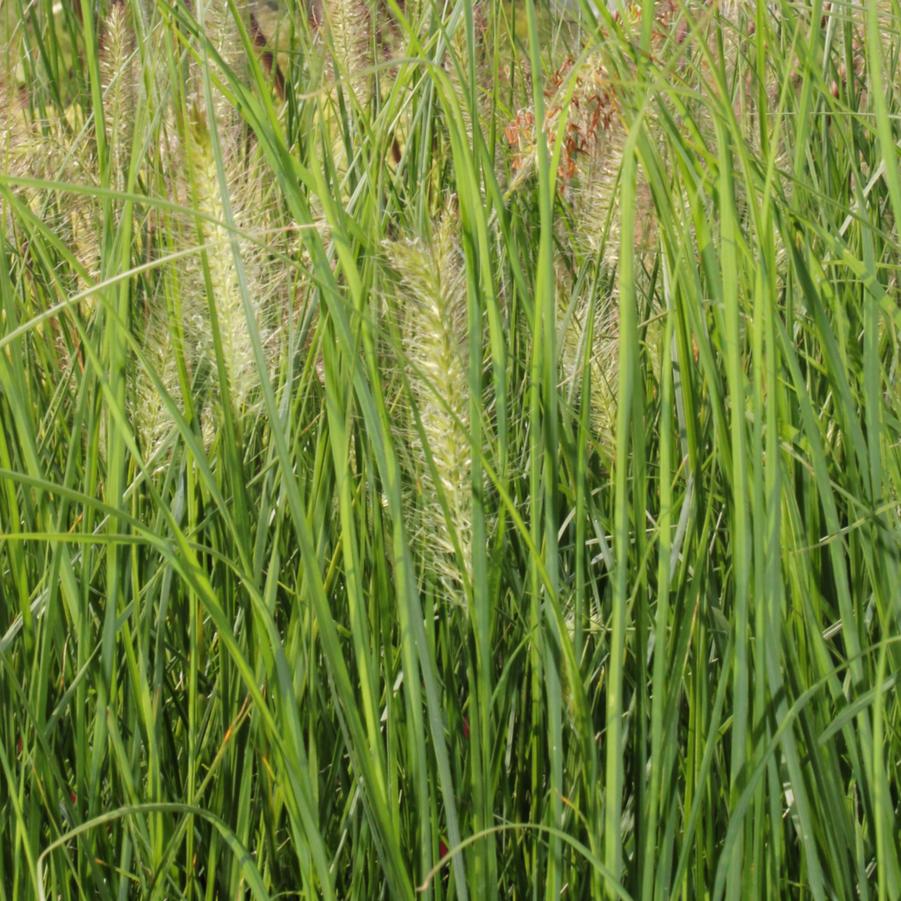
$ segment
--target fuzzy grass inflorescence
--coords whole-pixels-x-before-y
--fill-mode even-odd
[[[391,243],[386,250],[390,264],[399,273],[402,287],[401,316],[411,387],[421,428],[423,453],[415,455],[421,470],[414,476],[419,486],[413,504],[425,514],[421,544],[424,559],[436,563],[459,604],[472,578],[471,551],[472,460],[468,366],[468,317],[464,260],[457,236],[459,225],[458,216],[448,209],[441,216],[429,243],[419,240]]]
[[[901,404],[898,399],[901,27],[899,2],[573,3],[150,2],[121,0],[59,4],[10,0],[0,14],[0,901],[37,898],[613,898],[898,899],[901,804]]]

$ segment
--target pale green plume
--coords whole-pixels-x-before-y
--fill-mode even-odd
[[[421,240],[393,243],[388,246],[389,262],[401,277],[405,337],[411,384],[432,463],[430,468],[423,452],[421,477],[427,497],[428,516],[422,539],[429,544],[427,556],[440,560],[443,578],[459,597],[459,589],[470,577],[472,532],[471,515],[471,482],[470,395],[467,374],[467,310],[462,253],[456,235],[457,215],[445,212],[429,244]]]
[[[255,150],[239,147],[236,139],[225,140],[222,147],[225,187],[236,229],[226,228],[226,210],[209,132],[202,123],[189,128],[182,156],[185,177],[173,184],[173,192],[184,205],[199,212],[198,220],[184,225],[183,243],[202,243],[204,252],[180,262],[178,275],[183,306],[187,361],[193,374],[207,371],[210,385],[218,385],[218,362],[213,335],[213,312],[221,343],[221,358],[229,392],[237,413],[249,412],[257,400],[261,376],[255,360],[233,241],[237,241],[238,258],[245,277],[253,324],[269,361],[274,353],[280,320],[283,316],[290,269],[269,254],[268,247],[280,248],[288,238],[272,231],[271,208],[265,188],[265,171]],[[211,439],[216,424],[209,423],[206,436]],[[209,283],[204,275],[203,256],[208,268]]]
[[[117,2],[112,5],[106,20],[100,59],[103,95],[103,102],[109,145],[112,187],[119,191],[124,189],[134,122],[136,95],[136,73],[134,57],[134,39],[124,2]]]
[[[173,322],[162,297],[149,298],[145,320],[143,339],[143,353],[145,362],[174,403],[179,403],[180,398],[177,362],[179,350],[178,337],[184,332],[180,324]],[[156,382],[143,366],[137,369],[134,380],[134,404],[132,414],[142,441],[147,460],[152,460],[160,454],[173,431],[173,419]],[[165,458],[158,464],[165,465]]]
[[[372,65],[370,27],[371,19],[368,5],[360,0],[325,0],[323,7],[327,42],[332,55],[331,73],[336,82],[353,95],[358,103],[365,106],[369,100],[371,88],[371,78],[366,69]]]
[[[235,262],[227,230],[203,219],[200,225],[201,238],[208,245],[206,253],[209,268],[211,299],[215,309],[229,387],[236,405],[240,407],[256,386],[258,378],[250,346]],[[223,217],[223,207],[215,160],[207,134],[192,134],[188,154],[197,211],[219,223]],[[213,342],[207,331],[210,327],[206,304],[201,302],[196,310],[193,324],[198,343],[213,362]]]
[[[557,277],[560,297],[572,298],[570,308],[560,310],[558,326],[560,330],[560,355],[561,377],[566,386],[566,391],[578,401],[580,397],[582,380],[587,374],[590,379],[590,420],[593,431],[601,446],[611,454],[614,448],[617,400],[619,331],[617,304],[613,295],[598,296],[587,293],[575,293],[571,277],[558,266]]]
[[[222,0],[196,0],[196,14],[213,49],[223,64],[242,81],[246,75],[247,57],[237,24],[227,3]],[[213,112],[222,133],[237,127],[241,117],[227,99],[213,83]],[[196,67],[194,71],[197,107],[203,108],[204,104],[201,99],[204,95],[200,70]],[[216,58],[210,58],[210,66],[214,80],[224,81],[225,77]],[[246,26],[247,4],[240,2],[236,4],[239,15]]]

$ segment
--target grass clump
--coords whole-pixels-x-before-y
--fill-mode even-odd
[[[898,267],[901,8],[886,2],[589,4],[429,3],[34,3],[12,0],[0,10],[0,777],[0,898],[514,898],[899,897],[901,539]]]

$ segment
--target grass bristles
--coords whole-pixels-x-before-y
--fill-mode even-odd
[[[104,104],[104,120],[108,131],[110,166],[113,174],[112,183],[117,190],[123,191],[127,175],[136,100],[136,90],[134,64],[133,34],[127,18],[128,14],[125,4],[120,2],[112,5],[106,19],[100,58]]]
[[[184,351],[179,342],[185,331],[182,323],[173,322],[171,313],[166,308],[165,296],[161,293],[148,299],[148,308],[145,313],[142,343],[146,368],[140,367],[134,376],[132,415],[145,457],[148,461],[158,459],[175,432],[175,422],[162,392],[166,393],[172,402],[178,403],[180,391],[178,376],[178,353]]]
[[[250,343],[234,249],[223,226],[223,190],[209,136],[203,124],[199,123],[189,131],[184,161],[189,174],[191,199],[201,217],[197,222],[198,235],[204,248],[198,259],[205,263],[186,276],[193,279],[196,294],[186,311],[193,348],[198,357],[204,357],[213,371],[220,353],[230,395],[237,408],[243,407],[258,385],[260,377]],[[254,163],[250,162],[247,168],[235,171],[231,167],[241,163],[239,148],[230,143],[227,147],[229,171],[225,189],[228,193],[226,202],[233,208],[237,227],[249,231],[249,222],[265,222],[262,192],[255,182]],[[264,318],[267,303],[272,316],[279,299],[273,288],[254,279],[250,285],[252,307],[260,332],[266,329]],[[255,277],[252,261],[259,253],[247,253],[246,246],[240,252],[250,279]],[[251,234],[258,242],[262,237]]]
[[[11,0],[0,7],[0,827],[0,899],[324,898],[328,899],[691,898],[899,899],[901,798],[901,403],[898,385],[901,180],[901,8],[897,2],[602,3],[187,2]]]
[[[467,371],[467,306],[464,262],[458,238],[459,217],[450,207],[441,216],[429,241],[393,242],[385,248],[389,263],[399,273],[402,291],[397,309],[405,342],[405,358],[409,364],[409,379],[415,403],[412,415],[419,420],[421,431],[414,429],[409,441],[422,444],[421,451],[411,455],[422,463],[415,477],[421,486],[413,502],[423,515],[421,543],[422,557],[437,567],[456,603],[463,603],[467,586],[471,584],[472,500],[472,466],[469,381]]]
[[[590,408],[590,422],[599,445],[609,454],[612,450],[617,406],[617,352],[619,344],[619,332],[615,296],[602,288],[574,290],[568,276],[562,275],[563,282],[558,282],[562,293],[566,288],[570,306],[560,311],[561,387],[575,402],[579,399],[584,380],[588,379],[587,397]]]
[[[366,107],[369,98],[371,82],[371,73],[367,71],[372,64],[371,47],[372,43],[370,17],[371,5],[361,0],[325,0],[321,3],[324,42],[330,57],[330,75],[333,82],[344,90],[348,101]]]

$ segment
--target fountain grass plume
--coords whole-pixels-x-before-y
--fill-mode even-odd
[[[590,421],[596,440],[606,456],[611,459],[615,446],[615,435],[617,400],[619,329],[615,291],[603,284],[577,288],[570,274],[558,266],[557,279],[560,296],[568,299],[566,307],[561,303],[559,314],[561,376],[570,396],[578,399],[580,392],[578,387],[587,373],[590,379]]]
[[[458,598],[471,576],[471,479],[470,394],[467,373],[467,305],[462,254],[457,235],[458,215],[449,208],[442,215],[429,242],[422,239],[392,242],[386,246],[387,260],[400,277],[402,326],[410,369],[410,385],[422,431],[411,431],[411,456],[417,460],[418,475],[426,489],[425,517],[422,526],[423,558],[437,560],[442,579]],[[421,440],[424,444],[417,453],[414,446]]]
[[[186,308],[186,322],[196,357],[205,357],[214,370],[218,362],[213,330],[217,330],[221,348],[221,362],[232,399],[237,409],[246,409],[260,384],[260,377],[252,351],[231,233],[223,226],[223,200],[216,162],[206,125],[199,123],[189,131],[185,154],[190,180],[190,195],[193,208],[201,215],[196,224],[197,234],[204,246],[205,267],[196,267],[187,279],[191,296]],[[256,327],[266,344],[273,339],[272,323],[278,318],[282,278],[273,276],[267,281],[263,272],[268,257],[258,243],[268,222],[260,161],[252,149],[247,151],[233,143],[224,145],[225,182],[237,229],[237,247],[246,277]]]
[[[369,6],[361,0],[324,0],[323,7],[326,46],[330,54],[330,74],[336,84],[342,87],[355,103],[365,107],[369,100],[371,88],[371,78],[366,69],[372,65],[371,42],[371,16]]]
[[[144,363],[134,374],[131,385],[132,415],[147,460],[155,462],[156,469],[165,466],[170,454],[164,453],[174,431],[174,424],[171,412],[160,391],[160,386],[174,403],[178,403],[180,390],[178,367],[178,356],[183,350],[180,339],[184,332],[183,324],[174,320],[175,311],[168,310],[165,297],[171,287],[177,287],[177,279],[165,277],[156,294],[146,298],[142,339]]]
[[[99,184],[95,155],[83,109],[75,102],[62,109],[47,105],[44,118],[32,117],[25,88],[12,88],[7,81],[0,89],[6,100],[0,123],[0,158],[3,162],[2,170],[14,176],[93,187]],[[28,207],[63,243],[72,253],[77,265],[73,274],[78,289],[85,289],[99,273],[100,236],[98,226],[100,217],[97,198],[75,191],[26,186],[14,192]]]
[[[128,21],[128,12],[123,0],[117,0],[110,8],[105,23],[100,55],[104,112],[109,144],[111,177],[112,186],[119,191],[124,189],[134,121],[134,109],[136,98],[136,72],[134,56],[134,36]]]

